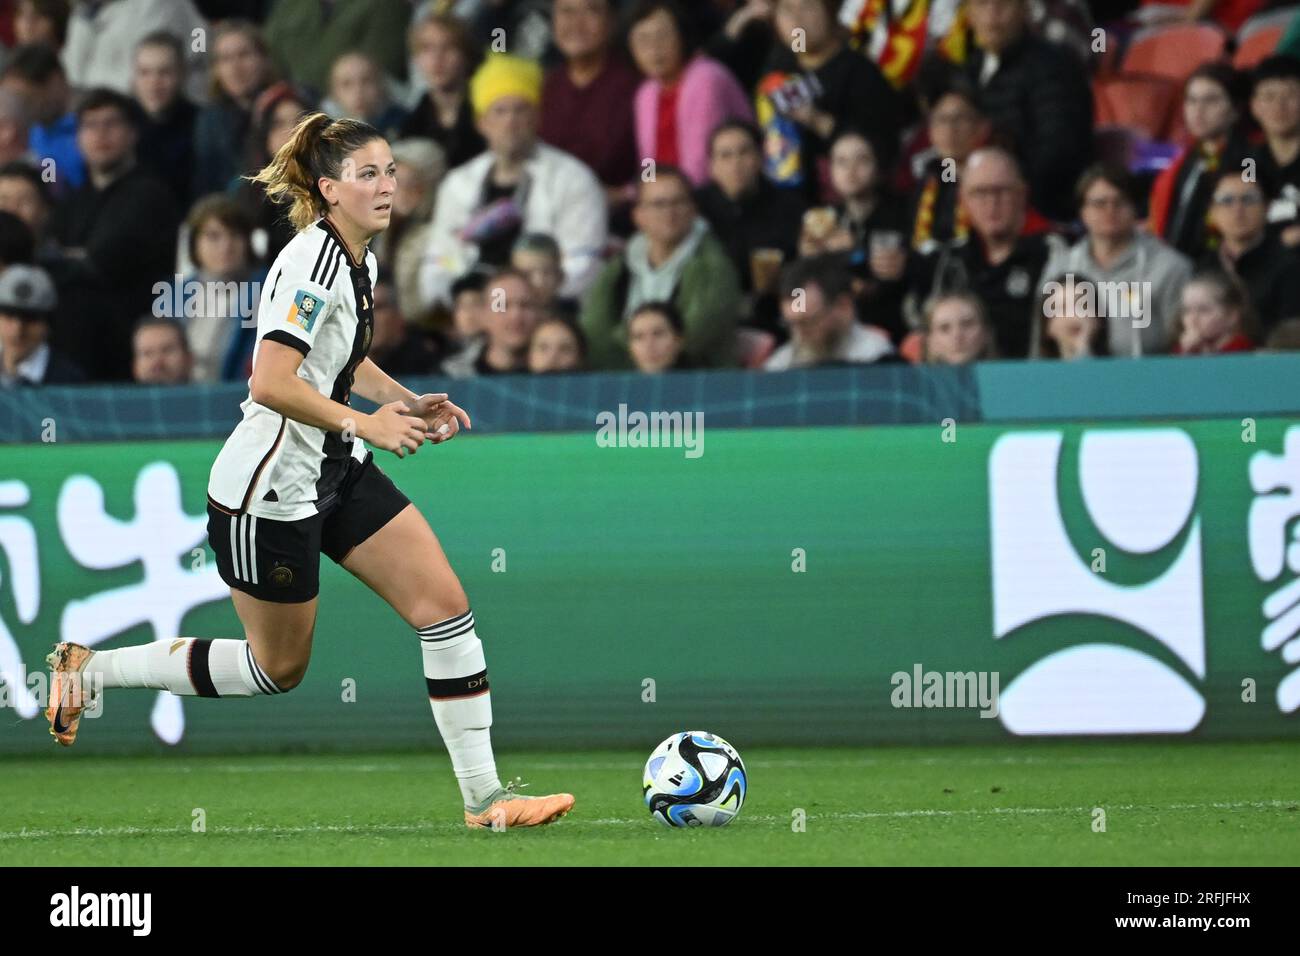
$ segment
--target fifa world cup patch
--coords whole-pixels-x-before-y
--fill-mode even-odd
[[[322,300],[311,293],[300,289],[296,294],[287,316],[286,322],[297,326],[306,332],[310,332],[322,306]]]

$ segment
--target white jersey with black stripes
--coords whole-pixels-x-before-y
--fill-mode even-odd
[[[295,348],[305,356],[297,374],[324,395],[346,405],[356,369],[369,349],[373,328],[373,286],[377,273],[376,257],[367,249],[364,263],[355,263],[333,224],[323,218],[297,234],[282,250],[270,268],[260,301],[254,367],[265,339]],[[242,404],[243,418],[227,440],[211,470],[207,497],[224,511],[282,520],[296,520],[321,511],[338,490],[350,458],[363,461],[368,453],[362,441],[288,419],[253,400],[250,394]]]

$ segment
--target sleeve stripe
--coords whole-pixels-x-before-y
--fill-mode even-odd
[[[264,335],[263,339],[273,341],[294,348],[306,358],[311,348],[310,344],[282,329],[273,329]]]
[[[317,275],[320,270],[321,264],[325,257],[325,253],[331,244],[331,237],[326,234],[311,274],[311,281],[317,281]]]

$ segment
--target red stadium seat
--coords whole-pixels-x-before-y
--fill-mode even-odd
[[[1133,38],[1124,56],[1122,72],[1154,75],[1168,78],[1180,85],[1194,70],[1205,62],[1224,58],[1228,38],[1219,26],[1206,23],[1154,25],[1139,31]]]
[[[1233,59],[1234,66],[1244,70],[1253,68],[1262,60],[1274,52],[1282,36],[1299,8],[1291,7],[1257,15],[1241,26],[1236,38],[1237,49]]]
[[[1165,76],[1122,73],[1093,80],[1096,126],[1122,126],[1151,139],[1159,139],[1164,136],[1175,110],[1180,90],[1179,82]]]
[[[1233,65],[1240,70],[1251,70],[1261,61],[1273,53],[1284,31],[1282,26],[1274,26],[1256,32],[1240,43],[1233,58]]]

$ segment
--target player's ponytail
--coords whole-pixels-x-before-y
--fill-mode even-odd
[[[267,198],[278,204],[290,204],[288,220],[300,231],[328,212],[328,205],[320,191],[318,182],[321,177],[340,179],[348,154],[383,136],[375,128],[363,122],[350,119],[331,120],[325,113],[313,112],[300,120],[285,143],[266,166],[248,179],[263,184]]]

